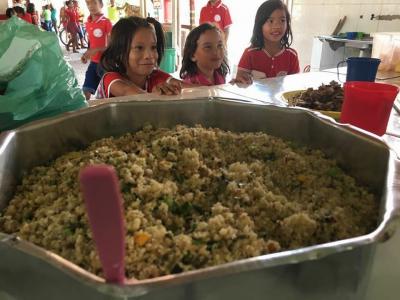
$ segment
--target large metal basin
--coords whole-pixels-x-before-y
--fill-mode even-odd
[[[11,198],[24,170],[47,162],[62,154],[82,147],[97,139],[140,129],[144,123],[150,123],[157,127],[168,127],[179,124],[211,126],[234,131],[262,131],[292,141],[321,149],[334,159],[362,184],[369,186],[381,201],[378,227],[370,234],[353,238],[300,249],[261,256],[201,270],[140,281],[131,280],[124,286],[106,284],[103,279],[85,271],[75,265],[52,253],[12,236],[0,233],[0,292],[0,298],[35,299],[246,299],[363,299],[376,244],[388,239],[394,232],[394,221],[399,214],[399,164],[393,151],[381,140],[367,133],[335,123],[331,119],[304,109],[296,109],[219,100],[197,99],[196,100],[111,103],[65,114],[60,117],[32,123],[14,131],[4,132],[0,137],[0,210],[4,209]]]

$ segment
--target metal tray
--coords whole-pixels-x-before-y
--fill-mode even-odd
[[[290,91],[282,93],[282,99],[290,106],[296,106],[294,105],[293,105],[294,99],[299,97],[301,94],[302,93],[307,91],[305,90],[296,90],[294,91]],[[341,120],[340,119],[341,112],[335,111],[319,110],[315,110],[323,114],[331,117],[337,121]]]
[[[387,240],[394,232],[394,221],[400,214],[399,163],[395,158],[395,154],[380,138],[347,125],[341,125],[318,113],[304,109],[288,108],[214,99],[196,99],[192,100],[111,103],[64,114],[59,117],[35,122],[12,131],[5,132],[0,135],[0,210],[4,209],[11,198],[24,170],[47,162],[64,153],[83,147],[100,138],[138,130],[147,122],[157,127],[168,127],[179,124],[211,126],[233,131],[260,131],[305,145],[321,149],[333,158],[361,183],[367,185],[381,200],[379,226],[370,234],[349,239],[288,251],[251,258],[213,267],[140,281],[131,280],[122,286],[105,283],[103,279],[88,272],[52,253],[16,237],[0,233],[0,296],[21,299],[261,299],[267,298],[273,299],[363,299],[373,259],[376,243]]]

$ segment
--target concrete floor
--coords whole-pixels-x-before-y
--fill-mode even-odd
[[[78,49],[79,53],[74,53],[71,51],[68,52],[63,45],[60,45],[61,48],[64,55],[64,59],[71,65],[75,72],[76,78],[77,76],[79,86],[82,87],[85,78],[85,74],[88,64],[83,64],[80,60],[81,57],[86,50],[87,49]]]

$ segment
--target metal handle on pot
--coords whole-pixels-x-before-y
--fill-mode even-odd
[[[338,81],[343,83],[344,82],[340,80],[339,75],[340,75],[339,72],[339,68],[341,64],[346,63],[347,63],[345,59],[344,61],[340,61],[337,65],[337,75]]]

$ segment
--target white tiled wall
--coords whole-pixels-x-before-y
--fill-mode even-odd
[[[400,20],[385,21],[371,20],[371,14],[380,15],[395,15],[400,14],[400,0],[294,0],[292,11],[292,27],[294,38],[294,42],[292,46],[298,51],[302,68],[310,63],[313,37],[316,35],[327,35],[331,34],[340,18],[346,15],[347,19],[341,31],[342,32],[353,31],[357,31],[369,33],[373,32],[394,31],[400,31]]]

